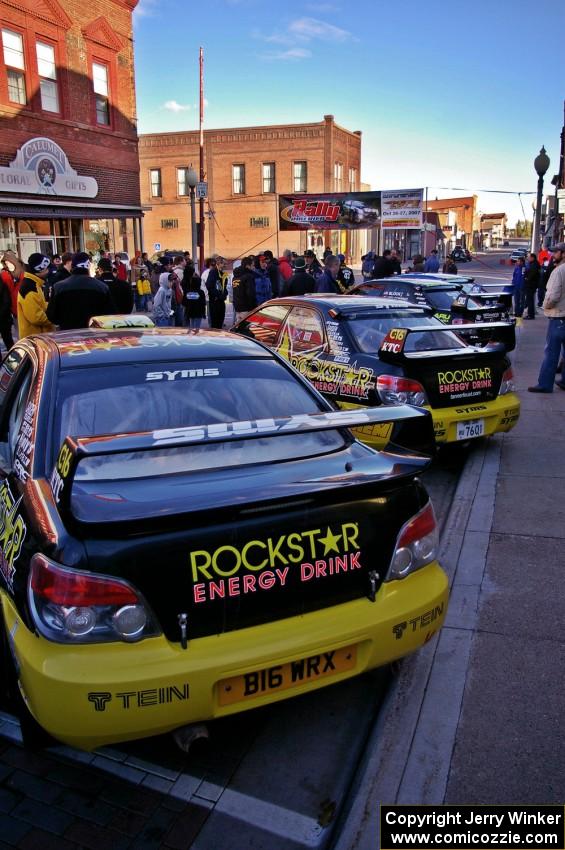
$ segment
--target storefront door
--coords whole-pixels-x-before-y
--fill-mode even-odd
[[[42,236],[27,236],[19,238],[20,248],[20,256],[23,261],[27,263],[29,256],[34,253],[41,253],[50,257],[57,253],[56,245],[56,241],[54,237]]]

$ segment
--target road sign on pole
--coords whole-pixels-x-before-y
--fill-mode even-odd
[[[207,182],[198,182],[196,186],[196,199],[207,199]]]

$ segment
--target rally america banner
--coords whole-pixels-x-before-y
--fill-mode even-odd
[[[381,226],[381,192],[368,192],[303,194],[279,196],[280,231],[313,230],[344,230],[373,229]]]
[[[423,193],[423,188],[413,190],[381,191],[382,215],[382,230],[397,229],[421,229],[422,225]]]

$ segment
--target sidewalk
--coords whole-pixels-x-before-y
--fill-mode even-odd
[[[442,803],[525,804],[562,803],[565,768],[565,738],[563,731],[565,649],[563,576],[565,557],[564,497],[565,493],[565,393],[556,387],[552,395],[529,394],[526,387],[536,384],[548,322],[542,315],[518,328],[519,344],[512,356],[516,385],[523,407],[516,429],[477,446],[466,463],[443,536],[441,561],[451,577],[452,589],[447,621],[437,641],[403,664],[367,749],[363,774],[352,794],[352,805],[334,850],[375,850],[378,846],[379,804],[437,804]]]

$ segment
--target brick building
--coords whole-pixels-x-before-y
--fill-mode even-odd
[[[132,33],[132,13],[137,0],[0,0],[1,57],[0,84],[0,250],[13,248],[25,259],[37,249],[49,254],[82,248],[134,251],[140,244],[140,201]]]
[[[470,249],[479,247],[480,237],[480,226],[479,215],[477,211],[477,194],[468,197],[428,200],[426,209],[438,213],[440,226],[445,236],[446,249],[448,252],[457,245]]]
[[[492,248],[501,246],[506,237],[507,221],[507,217],[506,213],[495,213],[491,214],[484,214],[480,216],[480,228],[481,244],[483,248]]]
[[[295,192],[360,191],[361,131],[351,132],[336,125],[333,116],[327,115],[322,122],[303,124],[263,126],[210,130],[204,132],[205,170],[208,187],[205,228],[205,255],[216,253],[232,258],[268,248],[279,253],[286,247],[301,252],[307,247],[316,248],[321,257],[325,245],[358,259],[360,253],[358,232],[278,232],[278,196]],[[198,171],[199,157],[199,135],[197,131],[142,134],[139,141],[141,196],[145,211],[144,226],[145,249],[151,254],[153,250],[191,248],[191,225],[186,170],[191,164]]]

